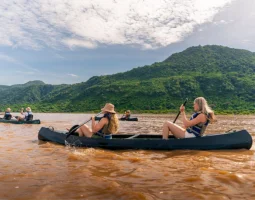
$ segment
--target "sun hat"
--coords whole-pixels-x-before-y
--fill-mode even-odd
[[[31,108],[29,106],[28,108],[27,106],[26,111],[31,112]]]
[[[101,111],[106,112],[112,113],[116,113],[114,110],[114,105],[110,103],[106,103],[104,107],[104,108],[101,109]]]
[[[11,110],[12,109],[8,108],[7,107],[6,112],[10,112]]]

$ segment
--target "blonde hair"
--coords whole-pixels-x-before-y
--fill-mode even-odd
[[[119,128],[119,121],[118,117],[116,113],[111,113],[111,118],[109,122],[108,132],[109,131],[111,133],[117,133]]]
[[[199,107],[199,110],[198,111],[206,115],[207,117],[208,115],[208,120],[212,123],[216,121],[216,118],[213,110],[211,109],[206,100],[204,97],[199,97],[195,99],[194,102],[195,103],[197,103]]]

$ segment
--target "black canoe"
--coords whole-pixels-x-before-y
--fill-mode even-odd
[[[65,145],[67,141],[67,143],[74,146],[83,147],[103,148],[115,150],[118,149],[133,149],[156,150],[175,150],[179,149],[202,150],[208,150],[231,149],[250,149],[252,145],[252,138],[250,134],[245,130],[238,131],[230,133],[216,134],[207,135],[200,138],[194,138],[176,139],[169,135],[169,140],[162,140],[162,135],[135,134],[137,135],[125,134],[117,134],[113,135],[113,139],[107,139],[96,137],[88,138],[71,135],[65,143],[66,135],[67,131],[55,131],[49,128],[42,127],[38,134],[38,140],[49,141]]]
[[[125,118],[119,118],[119,120],[124,121],[138,121],[138,118],[136,117],[132,117],[127,119]]]
[[[19,121],[11,119],[11,120],[0,119],[0,123],[4,123],[19,124],[40,124],[40,120],[38,119],[30,121]]]
[[[119,120],[124,121],[138,121],[138,118],[137,117],[133,117],[131,118],[127,118],[129,119],[123,118],[119,118]],[[103,118],[101,117],[95,117],[95,120],[100,120]]]

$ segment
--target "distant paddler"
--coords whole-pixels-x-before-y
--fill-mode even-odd
[[[11,112],[11,108],[7,108],[5,112],[6,113],[0,113],[4,115],[5,116],[1,119],[7,120],[11,120],[12,117]]]
[[[131,115],[131,111],[130,110],[126,110],[122,117],[120,118],[122,119],[126,119],[126,120],[130,119]]]
[[[22,108],[20,113],[21,115],[22,116],[18,116],[16,117],[18,121],[32,121],[33,119],[33,115],[32,111],[30,107],[27,107],[26,110],[26,112],[24,112],[24,108]]]

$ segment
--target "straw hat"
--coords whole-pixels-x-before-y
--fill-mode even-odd
[[[104,107],[104,108],[101,109],[101,111],[106,112],[112,113],[116,113],[114,110],[114,105],[110,103],[106,103]]]
[[[7,107],[6,112],[10,112],[11,110],[12,109],[8,108]]]
[[[27,106],[26,111],[31,112],[31,108],[29,106],[28,108]]]

